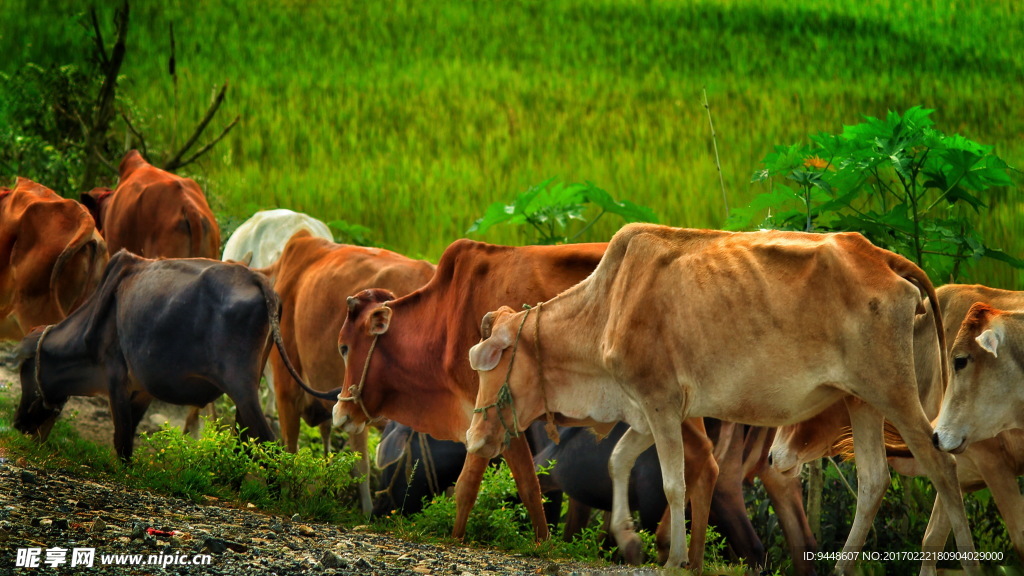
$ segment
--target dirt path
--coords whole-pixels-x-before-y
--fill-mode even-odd
[[[42,470],[21,458],[14,462],[0,445],[0,574],[151,574],[247,576],[257,574],[280,575],[299,574],[405,576],[435,575],[454,576],[524,574],[593,574],[592,569],[455,545],[445,546],[415,543],[368,531],[365,527],[346,527],[275,516],[253,508],[209,499],[204,505],[126,487],[115,482],[93,481],[77,476],[73,470]],[[112,446],[112,426],[106,399],[75,398],[66,406],[65,415],[76,412],[75,427],[83,438]],[[16,373],[0,361],[0,393],[16,399],[21,393]],[[186,410],[172,407],[148,414],[143,427],[154,431],[165,418],[182,420]],[[90,569],[72,565],[76,548],[94,551]],[[19,567],[19,553],[22,566],[34,551],[38,567]],[[49,549],[56,565],[46,565]],[[0,426],[12,425],[3,417]],[[123,562],[141,562],[130,567]]]

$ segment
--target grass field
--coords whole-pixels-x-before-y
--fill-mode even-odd
[[[938,128],[990,145],[1014,167],[1024,163],[1024,7],[1012,0],[991,1],[978,8],[957,1],[792,3],[779,0],[667,1],[602,0],[445,2],[436,0],[392,1],[172,0],[134,3],[122,95],[137,103],[153,149],[167,148],[197,121],[220,82],[232,85],[219,123],[241,114],[241,124],[212,154],[186,171],[201,180],[228,228],[260,208],[289,207],[328,220],[342,219],[371,228],[375,241],[406,253],[436,259],[448,243],[460,237],[487,206],[552,176],[568,181],[591,180],[615,196],[653,207],[664,224],[718,228],[726,219],[700,90],[706,87],[715,121],[728,202],[743,205],[758,191],[749,178],[774,145],[797,142],[818,131],[837,132],[866,114],[875,116],[919,104],[935,109]],[[85,29],[78,23],[85,5],[75,2],[8,0],[0,14],[0,70],[28,61],[57,64],[84,50]],[[1024,257],[1024,205],[1019,187],[995,193],[980,229],[991,244]],[[973,279],[997,286],[1024,290],[1024,273],[984,263]],[[171,21],[177,37],[178,105],[167,67]],[[527,240],[520,231],[495,229],[479,239],[510,244]],[[610,219],[591,230],[590,239],[606,239],[620,224]],[[109,30],[110,7],[102,17]]]

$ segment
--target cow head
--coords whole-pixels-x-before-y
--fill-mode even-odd
[[[103,215],[106,205],[114,191],[109,188],[99,187],[91,190],[80,195],[80,201],[90,214],[95,222],[97,231],[102,232]]]
[[[338,348],[346,367],[340,398],[352,398],[354,386],[359,401],[338,401],[333,410],[334,425],[351,433],[360,432],[368,421],[367,413],[377,416],[382,399],[378,386],[372,383],[379,380],[377,375],[382,360],[378,358],[375,362],[371,359],[367,368],[367,362],[376,338],[388,332],[392,311],[383,304],[396,298],[391,291],[380,289],[368,289],[348,298],[348,312],[338,337]],[[368,370],[363,382],[364,369]]]
[[[467,450],[484,458],[492,458],[502,452],[511,435],[521,433],[539,414],[530,409],[535,395],[529,384],[533,383],[534,366],[532,345],[524,345],[522,341],[528,335],[519,333],[527,311],[517,313],[504,305],[496,311],[487,313],[481,324],[481,341],[470,349],[469,356],[471,367],[478,372],[479,384],[476,406],[467,437]],[[513,363],[514,370],[509,371],[509,362]]]
[[[954,372],[936,424],[933,441],[936,447],[946,452],[961,453],[970,443],[996,436],[999,432],[1012,428],[1024,428],[1024,317],[1024,312],[1003,312],[979,302],[972,306],[961,326],[951,350],[951,355]]]
[[[45,390],[39,380],[37,370],[37,354],[41,352],[39,344],[44,332],[42,328],[36,328],[24,338],[17,349],[16,357],[20,364],[19,370],[22,392],[22,396],[14,418],[14,425],[17,430],[34,436],[41,441],[45,441],[68,399],[66,395],[55,394],[49,390]]]

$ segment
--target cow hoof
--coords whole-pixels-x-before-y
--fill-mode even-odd
[[[634,534],[632,534],[628,541],[621,547],[621,554],[623,559],[627,564],[638,565],[643,563],[643,545],[639,537]]]

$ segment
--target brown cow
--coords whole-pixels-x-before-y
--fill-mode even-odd
[[[346,318],[346,297],[370,287],[381,286],[402,296],[424,285],[433,276],[434,266],[428,262],[411,259],[388,250],[338,244],[313,235],[307,230],[300,230],[289,239],[280,257],[271,269],[275,288],[283,303],[280,328],[286,352],[311,388],[324,391],[339,387],[344,376],[345,364],[337,349],[333,336],[339,332]],[[326,455],[330,446],[331,409],[336,397],[329,403],[315,398],[303,391],[291,376],[278,351],[273,351],[271,359],[282,441],[290,453],[297,450],[300,416],[310,425],[320,427]],[[365,432],[352,437],[353,444],[363,455],[360,472],[365,476],[359,492],[364,513],[369,514],[371,509]]]
[[[918,400],[913,361],[913,322],[927,297],[939,319],[933,286],[921,269],[906,259],[872,245],[861,234],[811,234],[775,231],[734,233],[630,224],[616,234],[598,268],[588,279],[532,311],[499,310],[483,320],[486,339],[472,348],[469,359],[481,378],[476,408],[466,448],[484,458],[500,452],[505,436],[550,411],[584,422],[626,421],[631,427],[614,450],[610,467],[615,486],[612,528],[622,549],[636,540],[626,498],[629,473],[636,456],[653,443],[657,447],[672,518],[672,543],[667,566],[678,566],[686,560],[681,422],[686,417],[708,416],[760,426],[778,426],[807,419],[849,394],[864,401],[849,406],[859,455],[857,515],[836,571],[851,569],[889,482],[881,433],[883,417],[894,423],[929,473],[941,499],[946,499],[960,551],[973,553],[974,547],[956,480],[954,461],[930,447],[931,428]],[[976,558],[962,564],[976,572]]]
[[[220,254],[220,235],[218,225],[202,191],[193,180],[175,175],[150,165],[136,150],[127,152],[120,165],[120,180],[117,190],[97,189],[82,195],[81,199],[92,214],[107,243],[109,252],[113,254],[123,248],[148,258],[179,258],[200,257],[218,259]]]
[[[969,493],[988,487],[1004,521],[1018,556],[1024,559],[1024,503],[1016,478],[1024,473],[1024,430],[1007,430],[987,439],[973,443],[957,456],[957,474],[962,492]],[[839,402],[811,420],[781,429],[772,450],[772,467],[787,475],[795,475],[799,470],[799,465],[810,460],[843,452],[849,446],[840,442],[850,425],[848,412],[843,404]],[[997,307],[1024,308],[1024,292],[1001,290],[978,285],[953,285],[938,287],[936,293],[943,314],[946,343],[953,343],[971,307],[978,301]],[[940,373],[924,370],[918,373],[919,393],[923,400],[926,416],[932,418],[938,414],[943,386]],[[937,509],[942,513],[933,512],[924,544],[930,550],[943,548],[949,532],[949,525],[943,509],[939,508],[941,501],[936,500]],[[937,344],[932,331],[919,331],[915,336],[916,367],[934,365]],[[922,467],[899,447],[889,450],[889,462],[897,472],[910,476],[925,475]],[[923,317],[918,317],[918,327],[929,322]],[[926,571],[934,571],[934,562],[928,561]]]
[[[430,282],[418,291],[399,299],[385,290],[363,291],[349,301],[349,314],[337,340],[347,363],[342,395],[359,401],[339,402],[334,409],[334,424],[358,431],[371,417],[390,418],[439,439],[464,442],[477,389],[477,378],[465,358],[470,347],[479,340],[479,319],[486,311],[503,304],[518,306],[547,299],[585,278],[595,268],[607,244],[511,247],[497,246],[462,239],[447,247]],[[504,455],[515,478],[519,494],[529,511],[537,538],[547,538],[548,530],[541,504],[540,490],[527,440],[521,437],[514,439]],[[456,517],[453,536],[463,538],[470,509],[475,501],[488,459],[468,456],[456,487]]]
[[[94,223],[86,210],[76,202],[62,198],[46,187],[24,178],[18,178],[14,189],[0,188],[0,261],[4,264],[0,271],[0,318],[9,319],[13,324],[10,337],[21,338],[33,327],[59,322],[82,303],[92,293],[102,276],[108,257],[105,243],[96,231]]]

